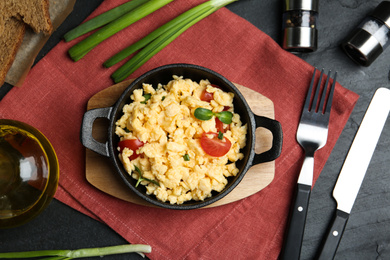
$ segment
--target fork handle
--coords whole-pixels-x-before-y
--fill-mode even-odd
[[[298,183],[296,190],[295,199],[290,210],[290,217],[286,235],[283,248],[281,254],[279,258],[281,260],[297,260],[300,258],[301,248],[305,226],[308,207],[311,190],[311,186],[304,184]]]

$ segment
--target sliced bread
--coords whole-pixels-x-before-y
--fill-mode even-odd
[[[22,42],[25,31],[25,24],[19,20],[11,18],[5,21],[5,25],[2,34],[0,34],[0,87],[4,84],[5,77],[13,62],[15,58],[17,52]]]
[[[0,15],[4,17],[14,17],[21,20],[25,23],[29,25],[36,33],[42,32],[46,34],[51,34],[53,29],[50,17],[49,10],[49,4],[48,0],[0,0]],[[7,18],[4,19],[7,20]]]
[[[26,25],[30,26],[36,33],[42,32],[48,35],[52,33],[53,29],[49,13],[49,4],[48,0],[0,0],[0,88],[4,83],[5,77],[15,58],[17,52],[22,42],[24,34],[26,29]]]

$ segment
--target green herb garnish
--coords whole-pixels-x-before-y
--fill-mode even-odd
[[[213,113],[211,110],[203,108],[197,108],[194,112],[194,116],[198,119],[204,121],[210,120],[214,115],[214,111]]]
[[[147,94],[143,95],[143,96],[145,100],[140,103],[145,104],[146,104],[149,99],[151,98],[151,94]]]
[[[224,111],[216,113],[217,118],[222,122],[226,124],[228,124],[232,123],[232,121],[233,113],[229,111]]]
[[[190,161],[190,158],[188,154],[185,154],[183,157],[184,161]]]
[[[218,134],[218,139],[223,140],[223,134],[220,130]]]
[[[213,116],[215,116],[222,122],[226,124],[228,124],[232,123],[232,121],[233,113],[229,111],[224,111],[215,113],[208,109],[202,108],[197,108],[194,112],[194,116],[198,119],[204,121],[210,120]]]
[[[139,176],[136,184],[135,187],[139,187],[137,186],[143,181],[147,181],[152,183],[158,186],[160,186],[158,182],[154,180],[153,180],[143,177],[141,170],[135,165],[134,164],[135,169],[137,172]]]

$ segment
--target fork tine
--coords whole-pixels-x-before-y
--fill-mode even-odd
[[[333,95],[335,87],[337,75],[337,72],[335,72],[332,85],[330,90],[328,100],[326,106],[325,113],[330,113],[331,109],[332,102],[333,98]]]
[[[315,77],[317,69],[315,67],[314,69],[313,75],[312,77],[309,88],[304,105],[303,110],[309,110],[310,103],[311,99],[311,94],[313,89]]]
[[[324,87],[321,95],[320,105],[318,107],[318,112],[325,113],[324,111],[325,109],[324,105],[326,97],[327,91],[329,80],[331,78],[330,74],[331,76],[331,71],[329,71]]]
[[[315,93],[312,104],[310,111],[315,110],[318,103],[318,98],[321,86],[322,78],[324,73],[324,69],[322,69],[321,72],[320,77],[318,81]]]

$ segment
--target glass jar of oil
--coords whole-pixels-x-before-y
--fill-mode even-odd
[[[51,144],[43,134],[31,126],[18,121],[4,119],[0,119],[0,228],[8,228],[21,225],[29,221],[40,213],[49,204],[55,193],[58,183],[59,169],[57,156]]]

